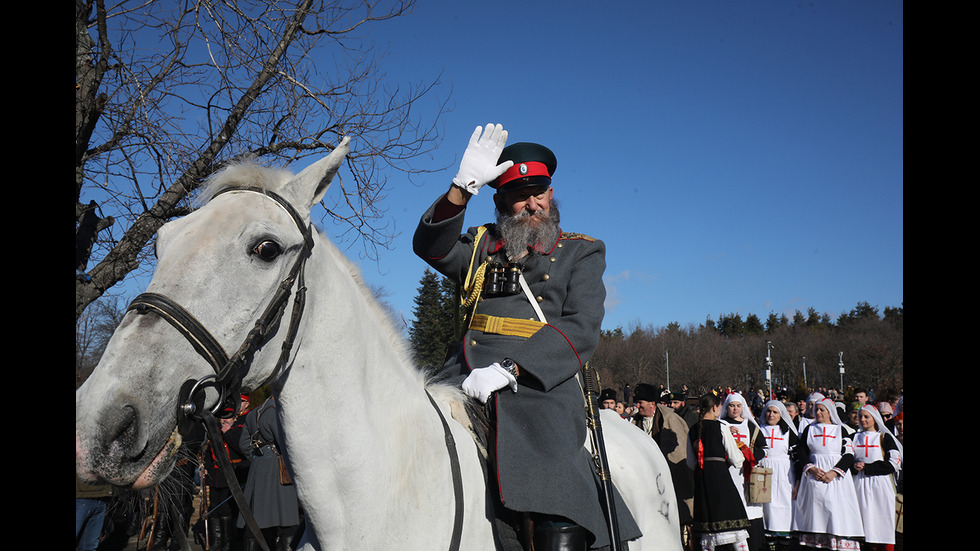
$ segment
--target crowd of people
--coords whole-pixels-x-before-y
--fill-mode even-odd
[[[701,389],[700,398],[690,398],[687,386],[676,392],[643,383],[623,386],[621,393],[607,387],[599,397],[600,407],[617,411],[621,418],[638,426],[657,442],[670,466],[686,549],[710,550],[728,548],[740,551],[816,549],[889,551],[902,548],[902,529],[895,504],[903,494],[904,397],[891,389],[876,396],[867,389],[818,389],[806,394],[793,395],[785,389],[771,393],[753,389],[744,394],[731,388]],[[751,491],[755,488],[766,488],[759,496]]]
[[[248,526],[233,494],[232,483],[239,486],[269,551],[286,551],[294,548],[303,516],[296,490],[280,457],[279,449],[281,429],[274,396],[250,405],[249,395],[241,395],[239,410],[236,414],[229,408],[221,421],[222,441],[215,446],[207,440],[186,446],[193,456],[181,459],[165,489],[153,488],[138,496],[123,496],[109,485],[89,485],[76,478],[76,550],[81,551],[124,549],[132,537],[136,535],[138,550],[181,550],[181,539],[192,537],[199,547],[213,551],[258,551],[262,547]],[[232,470],[233,483],[223,471],[217,453],[225,453]],[[111,527],[112,503],[124,509],[116,520],[123,520],[125,525]],[[150,503],[140,514],[133,514],[132,498]],[[200,496],[197,516],[193,515],[195,493]]]

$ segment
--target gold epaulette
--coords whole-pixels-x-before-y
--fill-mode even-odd
[[[560,239],[579,239],[588,241],[593,242],[597,240],[592,237],[585,234],[579,233],[567,232],[563,232],[560,237]]]

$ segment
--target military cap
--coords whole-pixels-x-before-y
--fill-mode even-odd
[[[507,146],[503,149],[497,164],[510,160],[515,164],[489,185],[501,193],[531,186],[547,186],[551,184],[551,179],[556,169],[557,161],[553,152],[543,145],[527,142],[520,142]]]
[[[615,390],[610,388],[605,388],[601,393],[599,399],[600,403],[606,400],[617,400],[617,394]]]

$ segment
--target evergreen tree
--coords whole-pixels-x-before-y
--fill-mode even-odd
[[[419,285],[413,311],[415,318],[409,330],[409,339],[416,364],[424,370],[437,370],[443,366],[449,347],[455,343],[456,331],[459,321],[455,285],[447,279],[426,268]]]
[[[765,329],[759,317],[755,313],[750,313],[746,318],[744,325],[744,333],[751,335],[760,335],[764,333]]]
[[[770,312],[765,324],[765,332],[770,333],[780,327],[784,327],[788,325],[789,321],[785,314],[778,315],[774,312]]]
[[[720,315],[717,324],[717,331],[724,336],[729,338],[740,337],[746,333],[745,323],[739,313],[733,313],[728,315]]]

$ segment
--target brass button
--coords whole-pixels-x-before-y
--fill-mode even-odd
[[[539,296],[537,296],[536,299],[537,302],[539,303],[543,302],[543,297]]]
[[[542,280],[544,281],[548,281],[550,279],[550,275],[549,274],[545,274],[542,276]]]
[[[475,340],[471,340],[469,344],[471,345],[469,346],[475,346],[477,345],[477,341]]]
[[[556,262],[557,259],[554,257],[550,257],[550,261],[552,262]]]

